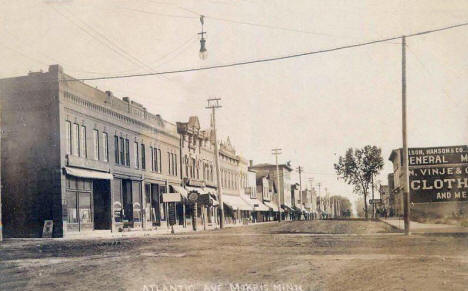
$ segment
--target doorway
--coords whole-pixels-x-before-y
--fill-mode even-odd
[[[111,223],[110,200],[110,182],[107,180],[93,180],[93,194],[94,216],[94,229],[99,230],[107,230],[111,229]]]
[[[124,216],[123,214],[124,221],[131,222],[133,222],[133,209],[132,188],[132,181],[130,180],[122,180],[122,201],[124,212]]]

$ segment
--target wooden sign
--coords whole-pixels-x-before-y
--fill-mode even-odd
[[[42,238],[52,238],[53,226],[53,220],[45,220],[44,223],[43,229]]]
[[[163,202],[180,202],[181,200],[181,195],[178,193],[163,193],[162,196],[163,194],[162,198]]]

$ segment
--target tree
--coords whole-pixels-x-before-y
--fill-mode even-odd
[[[373,176],[377,175],[382,168],[384,164],[381,152],[381,149],[375,146],[366,145],[363,149],[357,149],[349,148],[346,152],[344,157],[340,155],[338,163],[333,164],[339,179],[343,179],[347,183],[354,186],[353,191],[358,194],[362,194],[364,197],[364,210],[366,219],[368,219],[368,211],[367,198],[369,191],[369,187],[371,183]]]

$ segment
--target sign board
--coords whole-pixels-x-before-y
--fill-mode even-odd
[[[42,238],[52,238],[53,226],[53,220],[45,220],[44,223],[43,229]]]
[[[464,146],[439,147],[429,148],[412,148],[408,149],[408,155],[409,167],[415,166],[430,165],[457,164],[468,163],[468,146],[464,145]]]
[[[192,191],[188,193],[188,200],[193,203],[197,202],[198,200],[199,195],[198,192],[194,191]]]
[[[370,199],[369,202],[369,204],[377,204],[382,203],[382,200],[380,199]]]
[[[178,193],[164,193],[163,192],[162,197],[163,202],[180,202],[181,200],[181,195]]]
[[[468,201],[468,163],[464,165],[452,166],[423,167],[410,170],[410,183],[411,201],[415,203],[430,202],[464,201]]]
[[[213,202],[211,196],[210,198],[210,194],[201,194],[203,195],[199,195],[198,200],[199,203],[204,205],[211,206],[212,206]]]
[[[176,223],[176,211],[175,202],[171,203],[170,202],[168,206],[169,214],[169,224],[171,225],[175,225]]]
[[[410,192],[411,202],[415,203],[436,202],[463,201],[468,201],[468,146],[465,145],[461,146],[440,147],[428,148],[412,148],[408,150]]]
[[[200,187],[204,187],[206,186],[205,181],[201,180],[191,179],[186,178],[185,180],[185,184],[189,186]]]

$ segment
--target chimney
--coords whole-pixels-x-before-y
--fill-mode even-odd
[[[106,97],[105,103],[107,103],[111,104],[111,100],[112,100],[111,98],[113,97],[113,93],[110,91],[105,91]]]
[[[253,167],[253,160],[249,160],[249,167]]]

